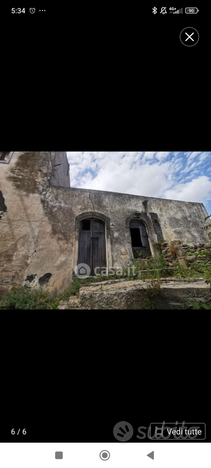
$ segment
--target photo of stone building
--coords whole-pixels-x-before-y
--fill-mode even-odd
[[[178,240],[192,245],[209,242],[208,234],[203,228],[205,219],[208,215],[203,203],[189,202],[122,193],[71,187],[67,154],[63,152],[1,152],[0,157],[0,290],[25,285],[32,287],[45,286],[48,291],[62,291],[73,280],[77,264],[85,264],[89,266],[91,275],[103,268],[123,268],[129,265],[137,256],[149,253],[155,258],[159,253],[157,245],[162,239],[168,242]],[[140,180],[140,194],[142,193]]]

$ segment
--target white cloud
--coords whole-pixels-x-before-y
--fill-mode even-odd
[[[96,190],[101,190],[150,196],[154,197],[188,201],[204,202],[211,199],[211,181],[208,176],[210,167],[208,164],[208,156],[211,157],[211,153],[199,152],[191,152],[187,153],[177,152],[67,152],[70,165],[70,178],[72,187],[88,188]],[[211,200],[209,209],[211,210]]]
[[[92,163],[92,155],[88,153],[82,155],[71,154],[69,160],[73,165],[70,166],[70,173],[72,180],[71,184],[73,187],[78,179],[78,186],[82,188],[91,188],[97,190],[104,190],[150,196],[162,196],[165,188],[171,187],[172,176],[170,176],[170,162],[166,162],[161,165],[157,162],[151,165],[147,162],[142,162],[148,159],[152,159],[154,154],[132,153],[126,153],[122,152],[114,153],[100,154],[96,153],[94,167]],[[97,170],[96,174],[82,174],[89,169]]]
[[[209,156],[210,156],[210,153],[206,152],[205,152],[201,154],[199,159],[199,163],[197,164],[199,164],[203,161]]]
[[[200,176],[188,182],[181,184],[177,184],[171,189],[165,191],[165,197],[170,199],[188,201],[203,202],[204,198],[211,200],[211,180],[206,176]]]
[[[155,157],[160,161],[166,158],[170,153],[168,152],[157,152],[156,154],[155,152]]]
[[[143,163],[150,160],[154,158],[154,155],[156,155],[156,152],[144,152],[142,157],[142,161]]]
[[[191,152],[189,153],[188,154],[188,160],[192,160],[192,159],[197,157],[197,156],[201,154],[201,152]]]

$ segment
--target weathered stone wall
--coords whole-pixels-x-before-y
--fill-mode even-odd
[[[166,241],[162,243],[161,250],[162,255],[163,255],[167,266],[176,266],[178,263],[178,261],[175,250],[171,243]],[[171,251],[170,249],[170,245],[172,246]]]
[[[68,170],[68,164],[65,153],[41,152],[14,153],[10,160],[9,164],[0,164],[0,288],[25,285],[36,287],[43,285],[50,291],[58,291],[63,289],[72,281],[73,271],[77,265],[78,253],[79,223],[83,217],[99,217],[105,221],[106,253],[107,268],[116,268],[128,266],[134,260],[129,226],[132,219],[138,219],[145,224],[152,255],[156,257],[160,254],[156,243],[164,239],[166,243],[166,254],[172,262],[177,261],[168,250],[169,243],[176,239],[195,244],[206,244],[209,240],[208,233],[202,230],[204,218],[208,215],[202,203],[191,203],[102,191],[74,188],[70,188]]]
[[[203,261],[206,261],[210,266],[211,262],[211,242],[204,243],[192,244],[188,244],[181,241],[173,241],[171,242],[163,242],[161,246],[161,252],[163,255],[167,266],[175,266],[179,263],[182,264],[182,260],[184,261],[183,266],[188,267],[194,263],[199,264]],[[175,248],[175,243],[179,244],[179,250]]]
[[[168,242],[178,238],[178,232],[183,242],[186,242],[189,238],[194,243],[206,243],[208,239],[207,234],[201,227],[205,224],[204,219],[207,215],[206,211],[203,204],[173,201],[162,199],[152,199],[140,196],[116,193],[73,188],[71,191],[71,200],[70,205],[73,213],[73,217],[77,217],[80,213],[92,212],[103,213],[109,220],[109,233],[111,248],[111,266],[116,268],[126,266],[133,258],[129,225],[129,221],[134,218],[139,219],[145,224],[150,245],[151,252],[153,256],[157,256],[158,252],[156,244],[163,237]],[[184,229],[181,228],[184,221]]]
[[[151,198],[148,204],[148,211],[154,211],[158,216],[162,230],[163,238],[168,241],[174,239],[178,239],[188,243],[201,243],[207,241],[207,233],[203,231],[202,226],[209,223],[209,221],[205,222],[204,219],[208,214],[203,204],[201,203],[177,201],[175,200],[157,199]]]
[[[53,164],[53,169],[52,174],[50,178],[50,184],[54,186],[66,187],[70,187],[69,166],[68,160],[65,152],[55,152],[57,153],[52,154],[53,159],[54,157]]]
[[[53,172],[53,165],[56,157],[56,153],[44,153],[28,152],[26,153],[14,153],[9,164],[0,164],[0,202],[1,206],[0,227],[0,289],[4,289],[12,286],[22,286],[27,278],[28,284],[36,285],[42,283],[42,278],[46,279],[46,274],[52,274],[50,268],[53,262],[54,270],[54,281],[56,276],[60,282],[59,273],[59,269],[57,272],[56,262],[61,263],[62,254],[66,249],[66,244],[61,248],[56,238],[51,234],[52,226],[45,214],[44,207],[48,189],[50,186],[50,179]],[[31,272],[30,269],[31,263],[33,267]]]
[[[208,242],[204,244],[200,244],[190,245],[183,243],[181,244],[181,248],[182,252],[187,264],[187,266],[189,266],[194,263],[195,264],[200,264],[202,260],[203,261],[207,261],[206,262],[207,265],[211,265],[211,243]]]
[[[150,219],[152,225],[159,220],[159,227],[155,236],[156,240],[161,240],[162,235],[164,240],[179,239],[183,239],[184,242],[199,243],[197,242],[207,241],[207,233],[203,231],[202,226],[209,223],[209,219],[205,224],[204,219],[208,214],[202,203],[186,202],[154,198],[111,192],[73,188],[72,190],[76,192],[76,196],[84,199],[84,197],[90,198],[96,206],[104,208],[109,212],[111,219],[115,226],[120,215],[124,214],[124,220],[134,212],[140,213],[141,218],[145,213]],[[153,229],[154,233],[157,230]],[[102,203],[103,196],[103,205]]]

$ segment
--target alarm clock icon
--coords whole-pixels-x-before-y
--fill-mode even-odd
[[[32,14],[34,14],[36,10],[36,8],[29,8],[29,12]]]

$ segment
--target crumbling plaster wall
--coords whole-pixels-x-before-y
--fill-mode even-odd
[[[157,255],[153,244],[162,238],[168,241],[176,239],[195,244],[208,241],[207,232],[202,229],[205,224],[204,219],[208,214],[203,204],[168,200],[133,195],[102,191],[73,188],[71,190],[71,208],[73,211],[73,217],[87,211],[102,213],[108,217],[110,221],[110,232],[112,255],[112,266],[116,267],[124,265],[133,258],[132,254],[131,241],[129,227],[129,220],[132,219],[134,214],[145,224],[147,231],[152,254]],[[157,220],[158,230],[155,229],[155,224]]]
[[[62,188],[50,188],[44,202],[45,206],[45,213],[50,221],[52,232],[59,237],[65,238],[67,243],[67,250],[64,254],[67,263],[71,266],[69,271],[73,270],[77,265],[78,253],[78,245],[79,223],[78,218],[94,216],[99,217],[105,220],[106,236],[107,268],[113,267],[115,268],[127,266],[133,258],[129,225],[129,221],[136,215],[145,225],[147,230],[151,251],[155,257],[158,253],[155,246],[156,242],[160,239],[157,233],[168,241],[180,238],[184,242],[200,243],[207,240],[207,233],[200,228],[204,225],[204,219],[207,214],[203,204],[191,203],[161,199],[156,199],[126,194],[75,188],[69,190]],[[159,223],[159,228],[156,232],[155,226],[155,220]]]
[[[159,218],[162,229],[164,239],[168,241],[177,239],[190,244],[204,243],[208,241],[208,236],[207,231],[203,230],[203,226],[210,223],[208,219],[205,223],[205,219],[208,215],[207,211],[202,203],[180,201],[161,199],[157,199],[151,198],[149,202],[149,210],[156,212]]]
[[[70,187],[69,166],[68,160],[65,152],[56,152],[55,154],[54,152],[53,169],[52,174],[50,178],[50,184],[54,186],[66,187]]]
[[[0,289],[7,287],[23,285],[27,276],[33,275],[39,285],[39,279],[48,273],[52,275],[51,266],[54,270],[53,282],[59,275],[59,270],[56,265],[61,265],[63,257],[63,250],[57,236],[54,235],[53,228],[49,219],[45,213],[45,200],[50,184],[50,179],[53,172],[53,166],[58,153],[27,152],[23,153],[14,153],[9,164],[0,164],[0,190],[6,206],[6,212],[0,221]],[[59,180],[54,179],[54,184],[59,183],[62,179],[62,175]],[[63,249],[66,250],[66,242]],[[63,239],[62,234],[59,238]]]
[[[156,256],[157,252],[155,246],[157,241],[163,238],[167,241],[177,239],[194,244],[206,242],[208,238],[207,233],[200,228],[204,225],[204,218],[208,215],[203,204],[176,201],[111,192],[74,188],[70,188],[67,175],[68,163],[60,164],[65,158],[65,153],[37,153],[14,153],[9,164],[0,164],[0,189],[1,193],[0,202],[4,210],[0,220],[0,287],[20,286],[24,284],[37,287],[42,283],[50,291],[54,292],[63,290],[72,280],[73,271],[77,264],[78,248],[79,220],[84,217],[97,216],[105,220],[106,238],[107,267],[117,268],[127,266],[133,259],[129,222],[135,215],[145,224],[152,254]]]

